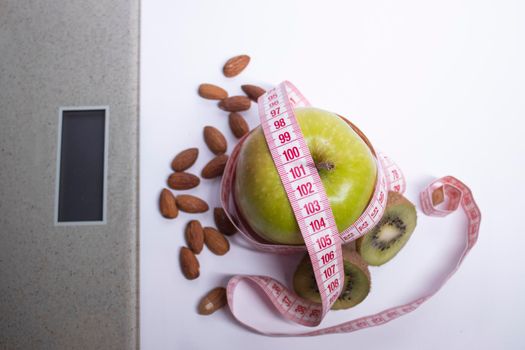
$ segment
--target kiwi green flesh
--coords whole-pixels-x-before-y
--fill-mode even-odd
[[[385,213],[379,223],[374,229],[359,239],[357,245],[358,251],[361,256],[369,265],[378,266],[390,261],[406,244],[414,230],[416,225],[416,213],[414,205],[403,203],[387,207]]]
[[[332,306],[332,310],[348,309],[358,304],[366,298],[370,290],[370,281],[368,276],[357,266],[348,261],[344,261],[345,278],[342,293]],[[314,302],[321,303],[321,299],[320,295],[312,268],[311,263],[307,255],[300,263],[294,275],[293,283],[294,289],[298,295],[306,299]]]
[[[351,308],[364,300],[370,291],[370,281],[368,276],[357,266],[349,262],[345,261],[344,263],[345,277],[345,287],[339,297],[335,302],[332,307],[334,310]]]

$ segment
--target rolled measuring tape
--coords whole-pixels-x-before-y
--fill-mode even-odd
[[[406,185],[405,178],[397,165],[382,153],[376,153],[364,134],[351,123],[346,121],[365,141],[376,158],[377,176],[374,192],[366,208],[358,219],[343,232],[339,233],[322,183],[294,113],[294,107],[311,106],[306,99],[292,83],[285,81],[261,96],[258,101],[261,124],[268,147],[293,211],[306,246],[279,245],[263,241],[245,222],[236,207],[232,192],[236,165],[241,146],[248,135],[244,136],[233,150],[225,169],[221,185],[221,203],[227,215],[247,241],[257,249],[266,252],[286,254],[307,250],[310,258],[321,299],[321,304],[301,298],[275,279],[265,276],[240,275],[232,277],[227,284],[227,294],[228,304],[233,315],[241,324],[261,334],[277,336],[310,336],[334,333],[349,332],[386,323],[414,310],[439,290],[456,270],[477,239],[481,214],[468,187],[450,175],[432,183],[421,193],[420,198],[424,214],[434,216],[446,216],[461,205],[469,221],[466,246],[455,267],[432,292],[406,304],[385,310],[377,314],[359,318],[339,325],[313,331],[294,333],[265,332],[239,320],[234,308],[234,292],[239,282],[245,280],[253,283],[260,288],[283,317],[298,324],[314,327],[319,325],[341,292],[344,279],[341,244],[349,243],[369,232],[380,220],[386,207],[388,191],[404,192]],[[316,211],[312,213],[302,209],[315,202]],[[286,132],[288,137],[278,137]],[[298,173],[292,169],[302,169]]]

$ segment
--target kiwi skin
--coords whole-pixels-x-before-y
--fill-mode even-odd
[[[332,310],[348,309],[358,304],[365,299],[369,293],[371,284],[370,281],[370,273],[367,264],[355,250],[353,244],[342,246],[343,262],[345,270],[345,279],[343,283],[343,291],[338,299],[332,306]],[[310,284],[315,283],[315,278],[312,269],[309,256],[307,254],[300,263],[294,275],[293,286],[297,294],[306,299],[320,303],[321,299],[317,287],[312,288]],[[354,291],[353,300],[343,299],[343,295],[347,289],[350,282],[347,276],[351,269],[353,274],[358,273],[356,277],[361,281],[365,281],[365,284],[358,286],[361,292],[357,296]]]
[[[356,242],[356,250],[367,263],[372,266],[379,266],[389,261],[398,254],[401,249],[405,246],[414,230],[417,223],[417,216],[414,204],[407,199],[401,193],[389,191],[388,198],[384,215],[378,225],[380,225],[384,222],[383,218],[395,216],[400,219],[406,227],[406,232],[403,233],[402,238],[404,241],[399,245],[387,248],[386,250],[397,249],[396,251],[391,251],[387,253],[383,253],[376,248],[376,253],[381,255],[381,257],[372,257],[364,251],[366,250],[370,251],[370,247],[366,247],[369,235],[374,234],[378,228],[373,229],[365,235],[359,238]],[[401,210],[404,217],[397,215]]]

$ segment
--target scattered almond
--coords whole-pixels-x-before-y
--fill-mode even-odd
[[[185,231],[185,236],[188,246],[195,254],[199,254],[202,251],[204,242],[204,235],[202,226],[198,220],[192,220],[188,222]]]
[[[215,154],[221,154],[226,152],[227,148],[227,143],[226,139],[222,133],[216,128],[212,126],[204,126],[204,138],[205,142],[211,151]]]
[[[266,90],[258,86],[252,85],[246,84],[248,85],[242,85],[241,88],[249,98],[253,101],[257,103],[259,97],[264,94]]]
[[[246,121],[242,116],[242,115],[236,112],[233,112],[229,114],[229,125],[232,132],[237,138],[240,138],[249,132],[249,127]]]
[[[222,88],[216,85],[206,83],[199,85],[198,91],[199,95],[204,98],[206,99],[217,100],[221,100],[227,97],[228,97],[228,93]]]
[[[196,279],[200,274],[199,270],[200,266],[199,262],[194,254],[190,249],[186,247],[182,247],[180,251],[180,262],[182,271],[185,277],[190,280]]]
[[[189,148],[177,154],[173,160],[171,164],[172,169],[177,172],[186,170],[194,164],[198,156],[198,148]]]
[[[233,96],[224,99],[220,101],[218,105],[220,109],[230,112],[236,112],[248,110],[250,108],[251,102],[249,98],[245,96]]]
[[[223,72],[226,77],[233,77],[241,73],[246,67],[249,63],[251,58],[247,55],[239,55],[234,57],[233,57],[228,60],[223,67]]]
[[[186,194],[184,195],[178,195],[176,198],[177,207],[182,211],[189,213],[199,213],[206,212],[209,208],[208,204],[203,200],[195,196]]]
[[[217,156],[207,163],[202,170],[201,175],[204,178],[209,179],[217,177],[222,176],[223,173],[228,160],[228,156],[224,154],[220,154],[222,155]]]
[[[199,177],[190,173],[182,172],[175,172],[170,175],[168,179],[168,186],[173,189],[178,190],[184,190],[193,188],[199,185],[200,181]]]
[[[220,232],[226,235],[232,235],[236,233],[237,231],[236,227],[233,224],[227,216],[223,208],[221,207],[218,207],[214,208],[214,220],[217,227]]]
[[[210,251],[217,255],[222,255],[226,254],[229,250],[230,246],[228,241],[225,236],[214,228],[210,227],[204,227],[203,232],[204,230],[204,241],[206,245]]]
[[[222,287],[216,287],[207,293],[201,300],[198,306],[198,313],[202,315],[209,315],[213,313],[227,304],[226,288]]]
[[[176,200],[171,191],[167,189],[163,189],[161,193],[159,203],[161,214],[166,218],[172,219],[177,217],[178,213],[178,208],[176,204]]]

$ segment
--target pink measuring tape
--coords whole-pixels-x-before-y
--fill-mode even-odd
[[[231,195],[237,160],[241,146],[246,136],[235,147],[226,166],[221,185],[221,202],[227,214],[243,236],[259,250],[275,253],[292,253],[307,250],[311,260],[322,303],[318,304],[301,298],[278,281],[266,276],[253,276],[241,275],[231,278],[227,286],[228,304],[234,316],[245,326],[261,334],[279,336],[310,336],[333,333],[349,332],[382,324],[399,317],[414,310],[441,288],[456,270],[477,239],[481,214],[468,187],[455,178],[449,176],[435,181],[420,194],[424,214],[436,216],[445,216],[457,209],[460,203],[469,221],[466,246],[456,266],[430,294],[421,297],[410,303],[392,308],[376,314],[349,321],[339,325],[313,331],[297,333],[270,333],[253,327],[239,320],[233,307],[233,298],[236,287],[241,280],[251,281],[262,290],[276,308],[286,319],[305,326],[318,326],[341,292],[344,278],[341,245],[352,241],[367,233],[380,221],[386,206],[388,191],[404,192],[406,185],[405,178],[396,164],[383,154],[375,152],[365,136],[354,125],[347,121],[366,142],[376,156],[377,172],[376,186],[368,205],[356,222],[342,232],[338,232],[328,199],[294,113],[294,108],[310,105],[304,96],[289,82],[283,82],[260,97],[258,102],[262,128],[271,154],[286,192],[305,242],[305,246],[289,246],[272,244],[264,241],[253,232],[239,214]],[[444,203],[438,206],[432,199],[435,191],[439,191]]]

